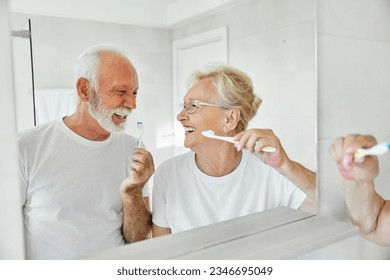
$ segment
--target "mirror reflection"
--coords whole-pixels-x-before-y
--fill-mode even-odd
[[[388,121],[390,117],[388,106],[390,99],[389,90],[390,59],[389,46],[390,39],[389,18],[389,1],[356,1],[352,2],[331,0],[333,1],[317,1],[318,48],[323,50],[318,52],[319,93],[317,102],[320,104],[318,129],[319,177],[319,214],[358,226],[362,237],[349,248],[359,248],[359,253],[350,253],[351,258],[389,259],[390,253],[389,247],[379,247],[374,244],[388,244],[389,234],[383,226],[389,224],[388,216],[384,215],[390,195],[390,190],[388,186],[390,165],[386,154],[377,158],[369,157],[362,162],[351,162],[354,150],[363,146],[367,148],[374,145],[372,136],[379,143],[389,141],[389,128]],[[346,248],[345,243],[333,251],[336,256],[343,256]],[[377,202],[382,204],[378,209]],[[370,17],[360,17],[364,14]]]
[[[140,136],[137,123],[143,123],[142,141],[150,154],[143,151],[132,155],[128,153],[120,164],[129,165],[136,163],[130,170],[139,170],[138,164],[147,165],[147,172],[131,177],[137,181],[128,181],[121,187],[122,197],[111,193],[101,193],[85,190],[80,199],[99,210],[104,204],[99,198],[113,195],[114,207],[104,206],[118,216],[122,215],[121,204],[126,205],[128,194],[134,191],[129,185],[142,185],[151,175],[150,155],[156,168],[172,157],[188,153],[190,138],[196,134],[207,145],[223,146],[232,151],[232,169],[223,175],[231,174],[241,161],[242,150],[236,153],[233,145],[208,139],[201,135],[202,130],[213,129],[217,135],[233,136],[242,130],[227,129],[212,122],[195,131],[197,125],[187,122],[183,115],[189,116],[187,108],[194,105],[198,111],[192,116],[201,116],[201,112],[209,111],[217,114],[221,121],[232,120],[237,123],[242,112],[233,108],[212,108],[201,103],[220,104],[212,84],[203,85],[197,92],[196,84],[190,89],[186,84],[189,74],[196,70],[202,70],[205,65],[227,64],[248,74],[254,89],[253,93],[263,101],[257,112],[244,127],[260,134],[259,129],[272,129],[273,141],[260,144],[264,146],[271,145],[309,173],[316,172],[315,139],[316,101],[315,22],[314,1],[298,1],[300,2],[270,1],[233,1],[234,5],[162,27],[131,24],[123,24],[17,13],[11,13],[15,26],[31,17],[34,67],[35,103],[31,91],[25,88],[17,93],[21,100],[37,110],[18,109],[18,131],[23,131],[34,126],[34,116],[39,124],[67,116],[60,125],[65,125],[78,135],[90,140],[97,135],[87,137],[79,131],[85,132],[86,127],[77,126],[73,113],[89,111],[82,108],[83,96],[92,96],[97,84],[102,95],[105,90],[107,97],[102,96],[104,102],[109,102],[110,92],[130,104],[130,96],[136,94],[137,105],[126,105],[135,110],[130,114],[114,111],[111,119],[116,125],[126,119],[125,132],[136,137]],[[75,58],[87,48],[100,43],[118,46],[128,53],[131,62],[119,59],[113,66],[112,56],[107,63],[113,71],[122,64],[129,74],[122,80],[100,75],[96,84],[73,74]],[[125,238],[128,233],[126,227],[134,227],[134,221],[125,218],[132,215],[131,209],[124,206],[123,213],[125,220],[123,227]],[[105,169],[123,156],[115,157],[113,153],[107,162],[92,162]],[[93,180],[80,174],[71,178],[89,184],[98,177],[91,175]],[[255,149],[256,139],[250,143],[242,140],[245,152]],[[58,163],[67,156],[67,149],[58,146]],[[133,201],[145,209],[152,201],[146,199]],[[28,211],[33,209],[40,199],[33,199],[33,193],[28,193],[31,198]],[[117,186],[130,173],[121,169]],[[53,212],[60,223],[63,213],[61,207]],[[75,258],[79,256],[70,252],[65,255],[59,254],[58,258]],[[148,182],[149,197],[154,187],[153,177]],[[233,216],[225,215],[223,220],[250,213],[244,211]],[[128,242],[137,241],[138,237],[129,233]],[[54,176],[47,176],[47,183],[56,184]],[[280,171],[282,175],[297,185],[301,184]],[[40,229],[31,227],[31,232],[40,236]],[[37,188],[37,193],[43,201],[46,195]],[[58,174],[48,166],[46,174]],[[122,230],[116,219],[113,229]],[[107,134],[100,139],[104,142],[112,137]],[[47,258],[56,258],[55,253],[40,257]],[[65,162],[62,167],[68,169],[72,162]],[[311,185],[315,185],[315,177],[310,177]],[[309,196],[315,198],[315,190],[311,190]],[[182,110],[178,105],[183,102],[186,107]],[[94,249],[89,249],[83,253],[88,255]],[[23,102],[17,102],[17,106],[21,108]],[[169,228],[164,223],[159,228]],[[210,116],[215,123],[217,116]],[[69,231],[78,230],[69,226]],[[122,241],[113,241],[119,246]],[[29,177],[29,184],[35,183]],[[29,222],[34,223],[35,215]],[[142,236],[143,232],[134,235]],[[240,137],[254,135],[245,134]],[[100,184],[103,179],[95,182]]]

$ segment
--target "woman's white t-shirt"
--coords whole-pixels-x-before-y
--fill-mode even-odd
[[[243,150],[243,155],[239,166],[232,172],[226,176],[218,177],[209,176],[200,171],[195,162],[195,153],[191,151],[187,153],[168,160],[159,166],[154,175],[153,194],[153,223],[158,226],[171,229],[172,233],[178,232],[254,213],[281,206],[285,206],[296,209],[300,207],[307,195],[273,168],[261,162],[255,155]]]

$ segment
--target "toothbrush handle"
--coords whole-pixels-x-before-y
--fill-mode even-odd
[[[233,144],[237,144],[240,142],[238,141],[232,140],[235,138],[233,137],[215,137],[213,138],[229,142]],[[272,153],[276,152],[276,148],[268,146],[264,147],[261,151],[263,152]]]
[[[389,152],[390,147],[389,143],[385,142],[378,144],[368,149],[357,149],[357,150],[354,156],[356,158],[361,158],[365,156],[374,155],[376,156],[385,154],[385,153]]]
[[[272,153],[276,152],[276,148],[274,147],[267,146],[263,148],[262,151],[263,152]]]
[[[264,152],[268,153],[272,153],[276,152],[276,148],[275,147],[267,146],[265,147],[263,147],[261,151]],[[231,139],[227,139],[225,140],[234,144],[238,144],[240,142],[238,141],[231,140],[234,138],[232,137]]]

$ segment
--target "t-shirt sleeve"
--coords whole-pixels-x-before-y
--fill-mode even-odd
[[[28,180],[25,156],[22,147],[20,135],[18,135],[17,143],[18,147],[18,159],[19,185],[21,192],[21,205],[23,206],[25,203],[27,199],[27,194]]]
[[[162,168],[156,170],[154,177],[153,191],[152,200],[153,205],[152,220],[153,224],[165,228],[170,228],[167,220],[166,213],[166,207],[167,189],[166,180],[164,180],[166,175]]]
[[[150,180],[152,180],[152,176],[145,184],[142,191],[142,196],[145,197],[150,197],[151,193],[150,187],[151,183],[150,185]]]
[[[291,182],[286,178],[284,178],[284,182],[283,186],[284,190],[284,194],[283,199],[285,204],[289,207],[294,209],[298,209],[303,203],[306,198],[307,195],[300,189]]]

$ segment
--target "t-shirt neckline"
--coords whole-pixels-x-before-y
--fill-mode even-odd
[[[61,117],[58,121],[59,126],[62,131],[69,137],[73,140],[79,143],[89,147],[97,148],[101,147],[105,147],[111,143],[113,137],[113,133],[110,133],[109,137],[107,139],[100,141],[96,141],[87,139],[83,137],[76,133],[67,126],[64,121]]]

